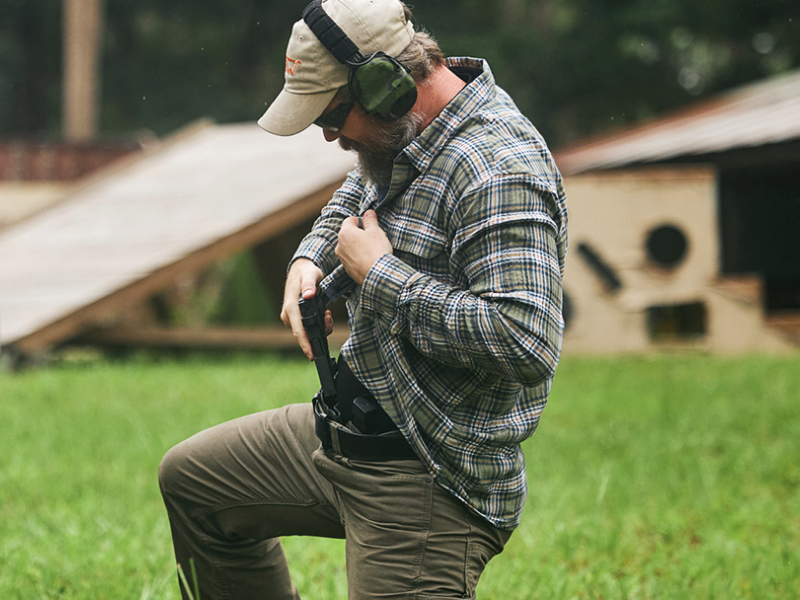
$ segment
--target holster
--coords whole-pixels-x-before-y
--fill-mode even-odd
[[[365,435],[350,430],[343,425],[330,418],[325,404],[322,399],[321,393],[317,393],[313,399],[313,406],[315,421],[315,433],[320,440],[323,449],[350,458],[362,460],[405,460],[418,459],[416,454],[403,436],[398,430],[376,435]]]

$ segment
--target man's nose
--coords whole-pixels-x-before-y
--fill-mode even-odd
[[[336,131],[334,131],[327,129],[323,129],[323,133],[325,138],[327,142],[332,142],[336,140],[340,137],[340,133]]]

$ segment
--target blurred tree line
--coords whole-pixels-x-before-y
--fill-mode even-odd
[[[446,54],[487,57],[498,80],[555,148],[583,136],[649,118],[714,92],[798,67],[800,60],[800,3],[795,0],[436,0],[413,5],[416,25],[433,32]],[[150,130],[161,136],[199,117],[209,116],[220,122],[256,120],[282,86],[285,47],[293,24],[308,0],[107,0],[103,55],[101,129],[105,135]],[[62,59],[61,0],[0,0],[0,136],[60,135]]]

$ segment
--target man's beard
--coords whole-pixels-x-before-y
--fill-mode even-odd
[[[362,175],[380,188],[388,188],[391,182],[393,163],[398,154],[418,136],[421,118],[413,113],[409,113],[393,121],[383,121],[370,117],[365,117],[372,124],[369,128],[369,137],[361,143],[345,137],[339,137],[339,145],[346,150],[351,150],[357,153]]]

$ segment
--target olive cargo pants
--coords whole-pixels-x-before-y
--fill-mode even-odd
[[[174,447],[163,458],[159,472],[160,487],[168,511],[176,557],[190,580],[189,557],[194,560],[202,600],[292,600],[300,598],[291,580],[279,537],[294,535],[346,538],[346,567],[350,600],[373,598],[431,600],[443,598],[473,598],[475,587],[487,562],[502,550],[510,534],[468,511],[464,505],[432,480],[418,460],[358,461],[323,452],[314,431],[311,403],[284,407],[247,416],[205,430]]]

